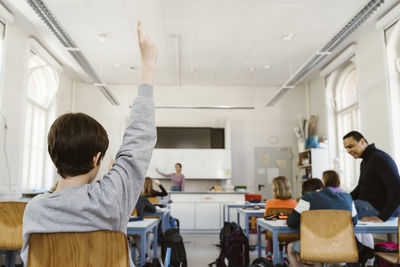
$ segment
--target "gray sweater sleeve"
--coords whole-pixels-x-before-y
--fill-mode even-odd
[[[115,162],[107,175],[101,180],[99,185],[103,192],[112,195],[107,197],[108,200],[118,201],[121,217],[127,216],[127,219],[131,215],[144,184],[144,180],[156,141],[156,134],[154,108],[154,104],[152,99],[153,87],[149,85],[144,84],[139,86],[139,93],[133,104],[128,125],[125,131],[122,144],[116,156]]]

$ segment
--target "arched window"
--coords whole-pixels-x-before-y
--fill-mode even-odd
[[[398,21],[390,27],[385,30],[385,39],[387,48],[386,50],[387,54],[388,72],[390,100],[391,119],[393,139],[394,155],[397,165],[400,165],[400,142],[398,138],[400,134],[400,21]]]
[[[29,62],[28,78],[27,85],[25,120],[24,152],[23,159],[23,188],[36,189],[50,187],[53,180],[52,173],[52,164],[47,153],[46,138],[49,127],[49,123],[53,121],[55,116],[55,106],[54,101],[58,87],[58,77],[57,72],[40,57],[32,52]]]
[[[333,72],[327,77],[328,101],[331,105],[328,109],[328,117],[330,132],[330,139],[334,141],[331,147],[331,156],[334,168],[340,174],[342,188],[350,192],[357,184],[359,176],[359,162],[354,160],[346,151],[343,146],[343,136],[351,131],[360,129],[360,124],[358,102],[358,86],[356,66],[351,59],[349,62]]]

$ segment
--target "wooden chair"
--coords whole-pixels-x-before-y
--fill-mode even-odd
[[[400,251],[399,249],[399,252],[385,253],[387,252],[375,252],[375,255],[393,264],[400,264]],[[398,245],[400,249],[400,216],[399,215],[398,226]]]
[[[3,201],[5,202],[0,202],[0,250],[4,250],[6,253],[6,266],[15,266],[15,252],[21,249],[23,244],[22,231],[23,214],[27,203],[23,202]]]
[[[278,238],[279,242],[292,242],[300,239],[300,236],[297,234],[278,234]],[[267,211],[267,216],[280,213],[288,214],[294,209],[288,208],[269,208]],[[265,239],[268,240],[272,240],[272,232],[267,230],[265,233]]]
[[[155,197],[147,197],[147,198],[149,201],[150,202],[153,204],[159,204],[159,199]]]
[[[301,214],[300,233],[300,260],[308,262],[339,263],[341,262],[352,263],[358,262],[358,252],[355,239],[351,215],[349,211],[345,210],[309,210],[311,211],[306,211]]]
[[[104,267],[110,266],[117,267],[129,267],[129,257],[127,239],[124,233],[117,231],[95,231],[93,232],[76,232],[54,233],[35,233],[30,235],[29,244],[28,267],[41,267],[45,266],[60,267],[85,267],[89,266]]]

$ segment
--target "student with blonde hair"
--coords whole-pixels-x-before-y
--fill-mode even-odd
[[[141,195],[147,197],[154,197],[161,196],[159,197],[167,196],[168,194],[164,187],[163,187],[158,179],[153,179],[149,177],[146,177],[145,180],[144,187],[142,191]],[[153,189],[153,180],[161,190],[161,192]]]
[[[273,208],[287,208],[294,209],[298,202],[292,199],[292,192],[290,184],[288,180],[285,176],[277,176],[272,181],[272,187],[273,195],[274,199],[271,199],[266,202],[265,217],[268,213],[268,209]],[[266,258],[272,261],[272,241],[267,239]],[[284,261],[288,266],[288,258],[286,253],[284,253]]]

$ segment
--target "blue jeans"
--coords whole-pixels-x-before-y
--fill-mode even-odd
[[[379,211],[374,208],[368,201],[358,199],[354,201],[354,202],[357,212],[358,219],[360,219],[364,217],[377,216],[379,215]]]
[[[181,191],[181,187],[179,186],[171,186],[171,189],[169,190],[174,191]]]

